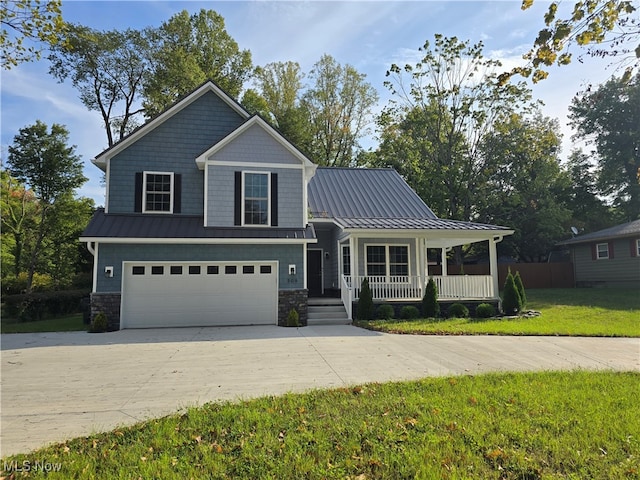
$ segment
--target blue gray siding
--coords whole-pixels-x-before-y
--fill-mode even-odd
[[[194,159],[238,127],[245,120],[212,92],[208,92],[160,125],[110,160],[108,203],[108,213],[134,213],[135,183],[135,173],[142,171],[164,171],[182,174],[182,214],[203,215],[204,173],[197,168]]]
[[[303,212],[303,173],[302,169],[278,168],[247,167],[238,162],[238,167],[215,165],[208,166],[208,200],[207,225],[229,227],[234,226],[234,176],[236,171],[270,172],[278,174],[278,227],[287,228],[301,228],[305,226]]]
[[[594,260],[592,256],[592,244],[583,244],[572,246],[576,286],[597,286],[640,287],[640,257],[631,255],[631,245],[632,239],[624,238],[613,241],[614,258]],[[593,243],[609,243],[605,240]]]
[[[99,244],[98,248],[97,281],[96,291],[100,293],[107,292],[120,292],[122,281],[122,261],[129,261],[149,262],[153,261],[166,262],[185,262],[192,261],[196,262],[249,261],[279,261],[279,289],[301,289],[304,285],[304,270],[303,265],[304,245],[299,244],[289,245],[250,245],[242,244],[208,245],[162,244],[158,245],[140,244]],[[103,274],[105,266],[114,266],[114,274],[112,278],[106,278]],[[296,264],[296,276],[289,275],[288,264]]]

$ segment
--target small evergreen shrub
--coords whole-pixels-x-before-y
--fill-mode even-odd
[[[94,333],[99,333],[106,332],[108,327],[108,320],[106,314],[102,312],[96,314],[92,321],[90,325],[89,332]]]
[[[425,293],[422,302],[422,307],[423,315],[428,318],[433,318],[438,317],[440,313],[440,309],[439,305],[437,301],[438,295],[438,291],[437,286],[433,278],[429,278],[428,282],[425,289]]]
[[[464,305],[460,303],[453,303],[448,309],[447,313],[450,318],[466,318],[469,316],[469,312],[468,308]]]
[[[394,309],[391,305],[387,304],[383,304],[378,307],[377,314],[377,318],[384,320],[389,320],[393,318],[395,314]]]
[[[502,307],[504,311],[507,315],[516,315],[520,311],[521,305],[521,300],[517,288],[515,284],[514,278],[510,270],[509,271],[505,283],[504,287],[502,303]]]
[[[409,320],[419,318],[420,313],[417,307],[413,306],[405,306],[401,308],[400,317],[403,319]]]
[[[527,302],[525,290],[520,274],[518,270],[514,276],[514,282],[519,294],[520,298],[520,302],[519,311],[522,311],[525,307]]]
[[[360,294],[357,306],[357,320],[369,320],[373,319],[374,309],[372,294],[369,285],[368,279],[362,279]]]
[[[481,318],[489,318],[495,316],[495,309],[493,305],[486,303],[481,303],[483,304],[479,304],[476,308],[476,317]]]
[[[286,326],[289,327],[298,327],[299,325],[299,315],[296,309],[292,308],[289,312],[286,321]]]

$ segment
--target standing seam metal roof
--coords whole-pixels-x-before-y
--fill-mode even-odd
[[[339,168],[333,167],[318,167],[314,176],[309,183],[308,198],[310,211],[314,218],[330,217],[335,218],[410,218],[437,219],[435,215],[394,169]]]

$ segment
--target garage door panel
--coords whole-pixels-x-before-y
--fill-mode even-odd
[[[125,271],[123,282],[121,323],[123,328],[144,328],[184,326],[209,326],[263,324],[275,324],[277,320],[277,262],[239,263],[144,263],[126,262],[124,266]],[[134,266],[140,274],[143,268],[145,274],[134,275]],[[171,266],[180,274],[171,274]],[[164,273],[154,275],[152,271]]]

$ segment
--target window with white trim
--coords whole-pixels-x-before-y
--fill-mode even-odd
[[[346,276],[350,276],[351,274],[351,265],[350,250],[350,246],[346,245],[348,246],[342,246],[342,274]]]
[[[636,256],[640,257],[640,239],[637,239],[636,242]]]
[[[409,249],[408,245],[366,245],[366,276],[379,276],[396,277],[409,275]]]
[[[143,213],[173,213],[174,176],[173,172],[144,172],[143,195]]]
[[[599,243],[601,244],[597,244],[596,249],[597,255],[596,259],[609,259],[609,244],[607,243]]]
[[[270,220],[269,173],[243,172],[243,225],[270,225]]]

